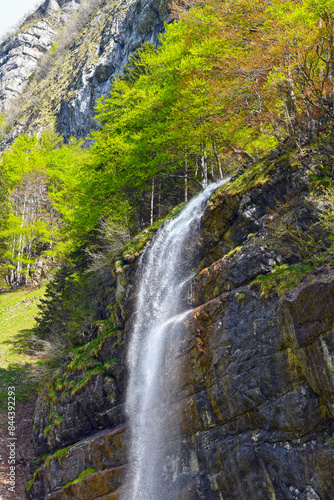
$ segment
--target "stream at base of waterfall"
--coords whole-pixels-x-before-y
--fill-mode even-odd
[[[134,325],[130,340],[128,355],[129,378],[127,392],[126,407],[129,429],[129,463],[122,500],[170,500],[178,498],[178,492],[182,489],[187,478],[182,469],[182,441],[180,420],[179,377],[179,369],[178,362],[185,330],[186,319],[190,312],[191,283],[192,275],[191,270],[194,265],[199,241],[199,231],[201,220],[209,199],[213,192],[229,179],[225,179],[208,187],[195,198],[174,218],[164,223],[142,254],[140,262],[140,284],[137,299]]]

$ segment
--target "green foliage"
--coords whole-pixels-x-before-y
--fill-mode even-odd
[[[64,145],[60,136],[52,128],[38,137],[25,135],[16,139],[11,148],[4,154],[1,167],[8,178],[10,215],[6,226],[1,227],[1,204],[0,209],[0,236],[7,244],[7,251],[2,254],[2,267],[6,282],[12,286],[21,285],[23,275],[27,285],[35,259],[44,255],[59,259],[63,258],[82,236],[82,228],[74,228],[69,233],[69,224],[78,205],[78,196],[83,179],[81,169],[82,164],[87,161],[88,153],[82,149],[82,143],[74,139],[69,145]]]
[[[325,122],[324,85],[321,100],[312,87],[320,85],[319,76],[323,72],[321,59],[313,49],[316,37],[322,40],[323,32],[317,28],[320,17],[325,19],[329,8],[316,2],[272,2],[260,1],[255,7],[246,0],[218,4],[212,1],[197,4],[189,11],[182,11],[179,22],[166,26],[166,32],[160,37],[161,45],[156,48],[147,43],[131,58],[123,75],[114,83],[110,99],[101,99],[97,108],[97,115],[103,129],[93,134],[92,162],[87,190],[97,194],[94,203],[104,215],[107,209],[104,200],[117,199],[123,208],[123,214],[132,212],[133,223],[141,198],[152,190],[152,201],[156,196],[152,186],[159,184],[159,201],[166,196],[165,179],[185,178],[185,167],[188,181],[206,183],[206,176],[217,177],[222,174],[224,161],[232,154],[240,159],[256,157],[273,147],[288,135],[298,146],[308,129],[321,128]],[[304,80],[299,69],[313,63],[317,69]],[[315,116],[313,111],[321,102],[321,118]],[[312,89],[305,100],[305,85],[310,85]],[[331,47],[327,46],[322,49],[329,53]],[[306,115],[315,122],[311,125]]]
[[[158,220],[150,226],[145,229],[132,238],[123,248],[122,256],[124,260],[130,262],[142,251],[149,240],[153,237],[155,233],[165,221],[177,215],[181,211],[184,206],[184,203],[182,203],[172,208],[171,208],[166,216]],[[124,266],[121,261],[115,261],[116,271],[121,273],[120,267]]]
[[[80,482],[84,480],[88,475],[93,474],[97,472],[97,470],[91,467],[90,467],[80,473],[78,477],[74,480],[66,484],[63,488],[63,490],[68,487],[78,482]]]
[[[197,1],[190,10],[178,9],[179,21],[167,26],[158,46],[147,42],[131,56],[123,74],[114,83],[109,97],[98,101],[97,117],[103,127],[92,134],[93,146],[84,150],[82,143],[72,140],[66,146],[53,131],[40,138],[26,136],[17,140],[11,151],[5,154],[4,161],[12,190],[24,187],[32,176],[47,186],[48,205],[37,221],[22,221],[22,210],[14,209],[5,238],[13,243],[6,256],[8,274],[22,274],[20,266],[28,272],[40,245],[53,241],[45,251],[59,258],[65,258],[73,247],[88,247],[93,256],[95,250],[90,241],[105,222],[125,236],[122,243],[126,243],[129,236],[166,214],[169,209],[212,179],[219,177],[229,168],[234,168],[247,157],[251,161],[288,137],[299,147],[304,138],[323,132],[332,112],[332,86],[328,69],[333,53],[331,15],[332,3],[318,0],[257,2],[256,7],[247,0],[219,3],[210,0],[204,4]],[[268,167],[258,164],[252,178],[247,171],[232,189],[246,190],[257,182],[266,182],[267,178],[261,171]],[[23,240],[31,243],[32,249],[23,260]],[[96,254],[95,267],[109,265]],[[50,50],[49,59],[59,52],[55,43]],[[50,221],[51,213],[57,214],[56,220]]]
[[[46,287],[45,297],[40,301],[39,308],[38,321],[35,330],[36,337],[42,341],[55,341],[55,339],[62,339],[64,349],[72,344],[85,343],[94,333],[94,329],[92,329],[92,324],[96,318],[96,313],[93,309],[89,307],[89,300],[86,295],[85,278],[78,274],[75,265],[69,263],[56,272],[54,278]]]
[[[179,8],[179,22],[167,25],[158,48],[147,42],[132,56],[122,75],[114,82],[110,97],[101,99],[97,107],[97,116],[103,128],[93,133],[94,144],[91,150],[91,160],[85,166],[85,183],[79,207],[71,223],[90,232],[101,216],[118,222],[132,234],[165,213],[170,206],[180,201],[187,190],[196,191],[198,184],[206,185],[207,179],[221,177],[228,162],[234,167],[246,158],[253,160],[288,137],[298,148],[305,139],[325,130],[332,107],[328,107],[332,89],[327,67],[332,56],[330,16],[331,4],[314,0],[275,2],[259,1],[255,7],[247,0],[219,3],[210,0],[204,4],[197,1],[190,10]],[[270,180],[262,172],[268,165],[258,165],[252,179],[247,171],[233,188],[246,190],[255,183]]]
[[[92,283],[93,272],[101,279],[110,275],[114,262],[120,274],[151,237],[169,210],[212,180],[235,168],[246,159],[253,164],[226,189],[229,194],[244,195],[248,190],[270,182],[272,173],[277,168],[300,168],[289,152],[275,163],[267,157],[258,163],[253,161],[283,141],[292,148],[326,130],[332,115],[333,92],[330,67],[333,56],[332,2],[318,0],[257,2],[255,6],[248,0],[219,2],[194,2],[192,9],[178,9],[179,21],[167,25],[158,47],[147,42],[131,56],[123,74],[114,82],[110,96],[99,101],[96,112],[102,128],[92,133],[93,146],[85,148],[81,141],[71,140],[65,145],[59,135],[52,129],[38,137],[21,136],[3,156],[0,183],[6,200],[6,181],[10,191],[11,213],[8,219],[6,201],[0,206],[0,234],[7,246],[3,261],[8,283],[22,283],[22,276],[29,276],[37,256],[44,255],[63,261],[63,266],[49,285],[42,303],[35,333],[41,344],[58,338],[62,348],[94,338],[98,331],[94,300],[90,300],[97,285]],[[273,221],[272,231],[281,243],[289,242],[304,259],[317,251],[319,241],[315,235],[304,237],[291,217],[286,216]],[[38,203],[38,218],[27,217],[24,200],[31,199],[38,187],[45,193]],[[331,214],[326,208],[322,226],[331,235]],[[329,169],[321,182],[330,187],[332,173]],[[59,47],[52,45],[48,58],[54,58],[59,52]],[[329,198],[323,205],[330,206]]]

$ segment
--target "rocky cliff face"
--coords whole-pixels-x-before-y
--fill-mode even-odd
[[[75,2],[71,0],[60,2],[53,0],[46,0],[38,10],[28,17],[20,28],[6,39],[0,46],[0,112],[5,113],[10,111],[13,99],[21,95],[44,54],[50,49],[57,32],[64,23],[72,16],[79,6],[79,2]]]
[[[319,231],[318,216],[321,206],[307,197],[314,178],[323,175],[319,159],[304,151],[299,154],[272,155],[259,164],[248,168],[213,196],[203,219],[198,251],[198,267],[193,286],[193,312],[187,323],[187,331],[182,346],[181,392],[170,394],[173,415],[180,415],[183,430],[181,462],[176,470],[166,457],[166,481],[179,481],[183,485],[180,499],[266,500],[325,500],[334,498],[332,485],[334,465],[334,335],[334,268],[329,262],[315,269],[305,256],[303,243],[316,240]],[[109,318],[101,325],[98,337],[72,354],[72,360],[56,374],[41,393],[36,409],[34,442],[39,453],[51,453],[27,486],[29,499],[119,499],[126,461],[126,424],[123,412],[126,373],[124,368],[127,340],[133,318],[133,305],[136,292],[138,251],[131,254],[127,251],[116,265],[115,280],[103,294],[109,294]],[[283,234],[279,231],[282,220],[291,229]],[[172,438],[174,429],[166,429]]]
[[[48,126],[55,119],[59,132],[66,138],[71,136],[82,137],[89,135],[91,128],[97,127],[93,116],[97,99],[102,96],[108,96],[113,78],[122,70],[132,52],[146,41],[156,42],[158,33],[163,30],[163,24],[168,18],[168,0],[126,0],[120,3],[112,0],[96,0],[88,2],[69,0],[47,0],[34,14],[30,16],[21,28],[1,44],[0,51],[0,111],[4,112],[12,126],[3,146],[8,144],[19,134],[26,132],[35,132]],[[24,91],[23,98],[18,98]]]

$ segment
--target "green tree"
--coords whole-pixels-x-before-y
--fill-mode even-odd
[[[87,158],[87,153],[81,147],[81,143],[74,141],[69,145],[62,144],[62,138],[52,130],[48,130],[39,137],[35,136],[31,137],[26,135],[18,138],[4,155],[2,161],[2,167],[7,174],[9,189],[9,204],[10,214],[7,226],[1,230],[1,237],[7,241],[7,250],[4,255],[6,279],[11,286],[17,286],[23,283],[27,284],[31,270],[36,258],[47,254],[59,258],[70,251],[73,244],[73,234],[64,234],[65,227],[71,220],[72,214],[77,208],[79,185],[85,180],[81,177],[78,181],[82,158]]]
[[[2,234],[5,230],[7,226],[8,222],[9,209],[8,202],[8,181],[2,164],[0,162],[0,265],[3,260],[4,255],[6,248],[7,240]]]

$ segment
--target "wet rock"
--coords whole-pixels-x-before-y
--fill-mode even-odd
[[[123,340],[124,334],[121,330],[110,335],[101,342],[102,345],[99,350],[91,359],[96,359],[96,368],[83,370],[84,368],[72,372],[69,365],[62,372],[58,379],[55,376],[50,386],[46,386],[39,396],[34,417],[34,432],[33,437],[37,454],[45,454],[69,445],[98,430],[115,427],[124,422],[125,373],[125,344]]]
[[[329,411],[334,417],[334,335],[333,322],[334,300],[334,270],[325,268],[311,275],[302,283],[287,295],[284,300],[280,311],[283,330],[292,345],[294,353],[299,362],[310,385],[317,394],[326,402]]]

